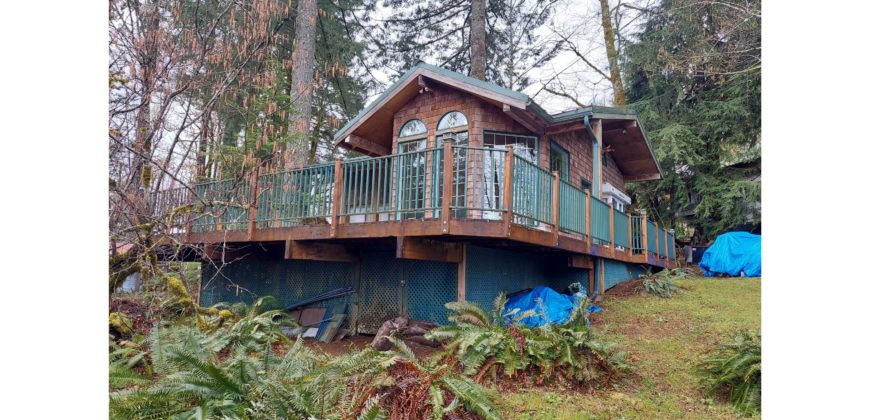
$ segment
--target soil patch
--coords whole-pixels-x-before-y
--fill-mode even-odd
[[[110,300],[109,308],[109,312],[119,312],[124,314],[130,319],[134,333],[147,335],[153,325],[153,321],[156,317],[158,308],[154,307],[149,308],[148,305],[137,300],[129,298],[115,298]]]
[[[606,296],[622,297],[639,295],[644,293],[643,279],[633,279],[635,280],[624,281],[609,289],[605,293]]]

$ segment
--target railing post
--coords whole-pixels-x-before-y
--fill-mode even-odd
[[[591,199],[592,195],[590,189],[586,189],[586,204],[585,202],[586,210],[586,222],[585,220],[586,228],[586,233],[587,251],[591,251],[592,239],[592,226],[591,221],[592,217],[591,210]]]
[[[513,191],[514,173],[513,169],[514,161],[514,147],[508,144],[505,156],[503,181],[503,201],[504,211],[502,214],[502,219],[504,226],[504,232],[505,236],[508,236],[510,231],[510,227],[513,221]]]
[[[560,202],[560,175],[558,171],[555,170],[553,180],[552,187],[553,191],[552,196],[552,217],[553,227],[552,231],[553,235],[554,245],[558,245],[558,240],[560,228],[559,226],[560,222],[559,218]]]
[[[633,242],[633,231],[632,227],[633,223],[633,219],[631,213],[626,213],[627,219],[628,242],[628,247],[626,251],[630,261],[633,254],[634,245]]]
[[[442,181],[442,198],[441,206],[442,234],[448,234],[451,211],[450,207],[452,200],[454,184],[454,164],[453,139],[445,139],[443,143],[443,166],[442,170],[444,175]]]
[[[247,238],[249,241],[253,239],[254,230],[256,229],[256,225],[258,206],[258,194],[259,166],[254,168],[251,174],[250,189],[250,198],[248,223]]]
[[[339,223],[339,214],[341,206],[341,201],[343,186],[343,180],[344,176],[343,169],[343,163],[340,158],[335,162],[334,171],[334,182],[331,215],[330,237],[335,237],[338,223]]]
[[[610,251],[611,257],[615,256],[615,239],[614,212],[614,208],[612,202],[609,205],[609,217],[610,247]]]
[[[655,235],[656,258],[658,259],[661,258],[661,252],[659,248],[659,228],[657,222],[653,222],[654,225]]]
[[[648,243],[648,239],[647,216],[644,212],[641,223],[642,237],[641,242],[643,246],[643,250],[644,262],[646,263],[648,262],[649,248]]]

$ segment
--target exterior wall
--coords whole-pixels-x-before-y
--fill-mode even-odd
[[[443,323],[447,322],[444,303],[457,300],[457,263],[395,259],[393,250],[362,253],[359,263],[348,263],[301,260],[285,260],[282,256],[257,253],[223,267],[219,272],[211,265],[203,264],[200,304],[207,306],[220,302],[243,302],[250,303],[263,296],[270,295],[276,297],[282,305],[289,305],[331,290],[343,287],[353,287],[357,293],[349,296],[313,305],[320,306],[353,302],[359,305],[359,330],[365,333],[374,333],[385,320],[401,315]]]
[[[487,310],[491,310],[493,301],[500,292],[508,293],[543,285],[550,287],[559,292],[564,292],[571,283],[579,282],[586,289],[588,285],[588,270],[567,267],[566,259],[557,260],[544,254],[534,254],[468,245],[467,249],[466,272],[466,297],[468,301],[477,303]]]
[[[601,259],[604,270],[604,280],[605,290],[610,288],[624,281],[638,278],[638,277],[646,272],[642,265],[637,264],[627,263],[620,261],[605,259]]]
[[[400,315],[443,323],[447,323],[447,312],[443,304],[457,300],[457,263],[395,259],[395,250],[364,252],[359,263],[348,263],[284,259],[280,254],[255,253],[225,266],[219,271],[212,265],[203,264],[200,303],[207,307],[219,302],[242,302],[251,303],[260,297],[270,295],[276,297],[282,305],[289,305],[325,292],[343,287],[353,287],[358,293],[315,305],[326,306],[338,303],[357,303],[359,307],[359,331],[373,334],[384,321]],[[512,292],[543,285],[550,287],[559,292],[565,292],[570,284],[577,282],[586,290],[588,286],[588,270],[567,267],[564,257],[560,257],[469,245],[467,249],[466,272],[466,296],[468,301],[477,303],[487,310],[491,310],[493,301],[500,292]],[[605,289],[626,280],[636,278],[645,271],[639,265],[603,259]]]
[[[397,153],[398,133],[404,123],[412,119],[419,119],[425,123],[428,131],[428,147],[435,147],[435,133],[438,122],[448,112],[456,110],[465,114],[469,121],[469,142],[471,146],[481,147],[483,143],[482,139],[484,130],[492,130],[526,134],[531,134],[528,130],[508,116],[499,108],[470,94],[438,85],[430,86],[431,91],[420,94],[397,111],[393,118],[393,136],[392,153]]]
[[[441,118],[448,112],[456,110],[465,114],[469,121],[469,145],[480,148],[483,144],[483,131],[496,131],[521,134],[534,134],[504,113],[502,109],[467,93],[440,85],[430,86],[430,91],[419,95],[407,103],[393,115],[393,132],[392,153],[397,153],[398,133],[404,123],[412,119],[420,119],[427,127],[427,147],[434,147],[436,127]],[[592,182],[592,142],[585,129],[549,136],[539,136],[538,155],[538,165],[549,169],[550,141],[554,141],[570,153],[570,181],[579,187],[582,179]],[[606,167],[602,167],[602,182],[609,182],[621,191],[626,192],[623,176],[611,156],[607,156],[611,163]]]

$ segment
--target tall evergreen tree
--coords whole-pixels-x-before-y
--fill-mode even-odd
[[[392,10],[392,14],[371,30],[370,42],[378,65],[400,72],[424,58],[433,61],[437,65],[515,89],[523,89],[528,83],[528,70],[542,65],[556,54],[560,44],[549,42],[539,29],[550,19],[556,0],[535,0],[531,1],[513,0],[387,0],[383,4]],[[480,9],[471,6],[485,4],[483,16],[473,13]],[[485,22],[485,32],[479,30],[481,21]],[[480,65],[485,67],[483,78],[480,74]]]
[[[637,200],[635,206],[653,211],[653,216],[672,226],[678,220],[678,237],[704,242],[723,232],[737,227],[752,219],[759,220],[760,183],[747,180],[747,174],[731,165],[736,162],[760,159],[761,119],[760,2],[750,1],[739,7],[732,7],[715,1],[665,0],[651,12],[650,18],[638,41],[628,46],[626,69],[629,101],[632,107],[639,110],[664,173],[663,182],[637,184],[632,188]]]

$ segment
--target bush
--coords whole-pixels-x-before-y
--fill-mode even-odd
[[[306,347],[300,339],[290,345],[286,354],[278,354],[275,345],[289,341],[280,328],[288,323],[281,310],[268,310],[276,302],[264,297],[250,307],[218,305],[211,308],[200,308],[188,315],[154,326],[149,337],[134,347],[124,349],[110,340],[110,418],[311,418],[328,419],[351,418],[385,418],[394,412],[436,418],[444,417],[498,419],[498,414],[489,391],[473,381],[458,374],[450,362],[436,358],[420,362],[403,342],[394,339],[394,351],[378,352],[371,347],[336,357]]]
[[[667,269],[667,268],[655,274],[648,272],[640,277],[643,279],[644,290],[646,293],[665,298],[669,298],[676,294],[682,293],[683,289],[676,284],[676,280],[682,279],[691,275],[691,271],[684,268]]]
[[[720,346],[714,355],[704,360],[702,364],[702,370],[706,375],[705,382],[709,392],[715,395],[727,394],[727,400],[734,406],[736,410],[745,415],[752,415],[760,413],[761,407],[761,334],[742,330],[732,341]]]
[[[551,324],[543,327],[531,328],[519,323],[524,317],[534,315],[532,310],[520,315],[512,325],[505,325],[502,315],[506,299],[503,293],[495,300],[492,316],[475,304],[467,302],[454,302],[444,305],[454,313],[449,316],[451,325],[443,326],[429,332],[426,337],[446,343],[446,353],[458,359],[466,375],[476,375],[476,381],[480,382],[490,372],[495,379],[500,375],[512,378],[518,375],[524,377],[533,376],[536,383],[541,384],[557,378],[579,385],[591,386],[602,383],[608,384],[613,376],[629,369],[624,353],[615,352],[613,344],[602,340],[591,331],[584,316],[588,310],[585,301],[577,306],[565,324]]]

